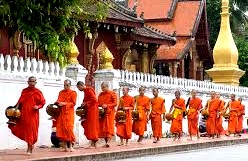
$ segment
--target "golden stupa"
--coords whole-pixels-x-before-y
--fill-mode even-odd
[[[74,41],[74,38],[70,43],[69,51],[66,56],[67,56],[68,62],[68,64],[72,65],[76,65],[79,64],[77,57],[78,57],[79,53],[79,51]]]
[[[105,46],[101,48],[103,49],[102,50],[99,55],[100,60],[99,65],[99,69],[109,69],[109,70],[113,69],[113,67],[112,63],[114,59],[113,55],[112,54],[109,49]]]
[[[236,46],[231,32],[229,19],[230,15],[229,10],[229,0],[222,0],[222,4],[221,23],[219,34],[217,40],[217,41],[213,50],[213,55],[214,63],[213,68],[206,71],[209,76],[211,77],[214,83],[220,83],[239,86],[239,79],[243,76],[245,72],[239,69],[238,64],[237,66],[238,56],[238,51]]]

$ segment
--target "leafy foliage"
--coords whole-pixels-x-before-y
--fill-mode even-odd
[[[246,15],[244,14],[247,10],[248,2],[248,0],[230,0],[230,12],[231,14],[230,19],[230,23],[231,29],[233,33],[235,42],[239,52],[239,57],[238,64],[240,68],[241,69],[247,72],[245,74],[240,80],[240,85],[244,86],[248,86],[248,43],[246,39],[245,38],[248,34],[248,19]],[[207,0],[207,8],[208,22],[210,34],[210,44],[213,49],[219,33],[221,17],[219,13],[221,13],[221,0]]]
[[[240,68],[241,69],[245,71],[245,75],[240,79],[240,85],[244,86],[248,86],[248,41],[244,38],[239,36],[238,38],[238,36],[234,36],[234,39],[237,47],[239,51],[239,59],[238,64]]]
[[[240,27],[243,26],[245,31],[246,29],[247,31],[248,17],[244,14],[246,10],[247,12],[248,0],[230,0],[230,8],[229,12],[231,13],[230,20],[231,28],[234,33],[241,36],[244,33],[240,32]],[[220,18],[221,8],[221,0],[207,0],[207,11],[208,21],[210,36],[210,44],[212,48],[213,48],[216,42],[218,35],[220,27],[221,17]]]
[[[41,49],[46,56],[53,60],[59,60],[60,64],[62,65],[66,64],[66,58],[65,56],[68,50],[69,43],[74,35],[81,29],[86,32],[90,32],[87,21],[101,21],[106,17],[108,5],[98,0],[51,0],[49,1],[45,0],[0,0],[0,28],[6,27],[9,28],[11,34],[18,30],[24,32],[27,37],[31,40],[36,43],[37,47]]]

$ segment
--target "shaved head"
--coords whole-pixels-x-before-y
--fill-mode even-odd
[[[107,82],[102,82],[101,87],[101,88],[103,92],[108,90],[109,86]]]

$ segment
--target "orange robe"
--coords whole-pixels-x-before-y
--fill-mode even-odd
[[[151,100],[151,106],[152,108],[150,116],[151,120],[152,129],[153,133],[153,137],[161,138],[162,136],[162,119],[161,115],[165,113],[166,112],[165,107],[165,101],[164,99],[160,97],[156,97]]]
[[[137,135],[142,136],[144,135],[144,131],[146,131],[147,120],[147,116],[146,112],[149,111],[150,111],[150,98],[149,98],[146,96],[136,96],[135,99],[136,104],[134,108],[136,108],[138,110],[141,117],[140,116],[139,120],[134,121],[132,127],[132,131]]]
[[[236,134],[234,133],[238,132],[238,112],[240,108],[240,102],[236,100],[234,101],[230,101],[229,103],[230,111],[230,115],[228,123],[228,132],[232,134]]]
[[[57,119],[57,124],[56,135],[60,140],[65,141],[75,142],[75,137],[73,129],[74,129],[74,107],[76,103],[77,93],[74,91],[70,89],[66,89],[68,90],[63,90],[59,92],[58,100],[55,102],[58,103],[63,102],[68,103],[60,108],[60,112]]]
[[[24,89],[23,90],[20,97],[18,101],[18,104],[20,104],[20,108],[21,116],[19,120],[18,118],[17,125],[13,126],[14,125],[9,125],[9,129],[10,127],[12,134],[31,145],[35,144],[37,141],[38,136],[39,120],[39,110],[33,108],[37,105],[39,109],[43,107],[45,103],[45,100],[43,95],[41,91],[38,89],[34,87],[28,87]]]
[[[86,87],[86,89],[84,91],[84,98],[83,102],[85,105],[86,114],[85,118],[86,120],[81,123],[84,129],[84,134],[88,140],[92,140],[96,141],[98,140],[99,126],[99,117],[98,106],[97,97],[95,93],[95,90],[91,87]]]
[[[179,107],[178,108],[174,108],[174,113],[173,111],[174,115],[177,110],[177,113],[175,119],[174,117],[171,124],[171,128],[170,129],[171,133],[176,134],[182,134],[182,124],[183,116],[183,112],[187,110],[186,109],[185,100],[182,98],[177,99],[175,101],[175,105],[176,103]]]
[[[105,114],[103,118],[99,118],[99,137],[102,138],[109,138],[113,136],[114,136],[114,127],[115,111],[115,107],[117,104],[117,96],[115,92],[113,91],[107,90],[109,91],[102,92],[99,94],[98,99],[98,106],[100,107],[104,104],[108,105],[107,106],[107,108],[103,110],[105,110]]]
[[[209,112],[209,115],[206,121],[206,128],[207,134],[208,134],[212,135],[216,133],[216,124],[217,112],[219,108],[220,103],[220,99],[210,99],[207,101],[207,105],[206,105]]]
[[[187,116],[188,122],[188,131],[190,135],[197,135],[198,133],[198,127],[199,111],[202,107],[202,100],[200,98],[194,97],[196,98],[191,98],[189,102],[189,108]]]
[[[131,139],[132,133],[132,118],[131,111],[133,110],[134,106],[134,98],[128,95],[121,97],[122,101],[118,101],[120,102],[118,108],[118,109],[124,107],[129,107],[129,109],[125,111],[126,116],[126,120],[125,123],[120,123],[116,122],[117,131],[116,132],[117,136],[118,136],[124,139]]]
[[[243,115],[245,115],[245,106],[244,105],[240,103],[240,108],[238,114],[238,125],[237,132],[240,132],[238,133],[242,132],[243,128]]]
[[[215,127],[216,131],[215,133],[220,135],[224,133],[224,129],[222,123],[223,125],[223,116],[221,115],[217,115],[216,120],[216,129]],[[223,111],[225,107],[223,106],[225,106],[225,102],[222,100],[220,100],[218,109],[217,110],[218,112],[222,112]]]

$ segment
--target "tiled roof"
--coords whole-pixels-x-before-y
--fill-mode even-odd
[[[108,23],[119,25],[134,27],[135,28],[132,32],[132,33],[131,37],[136,40],[148,43],[165,44],[175,44],[176,40],[176,38],[169,36],[169,35],[151,27],[146,25],[144,27],[144,20],[140,18],[138,18],[134,10],[125,7],[111,0],[111,3],[109,11],[107,18],[105,22]]]
[[[174,60],[181,59],[181,58],[185,53],[190,46],[191,46],[192,42],[192,40],[188,37],[177,37],[177,41],[175,45],[170,47],[163,45],[161,45],[157,51],[157,56],[156,60]]]
[[[137,8],[136,10],[138,15],[140,15],[143,11],[144,13],[144,19],[154,19],[167,18],[168,14],[170,10],[174,0],[136,0],[137,2]],[[128,6],[132,8],[134,7],[135,0],[129,0],[128,2]]]
[[[113,2],[111,2],[111,5],[108,12],[107,19],[104,21],[113,24],[126,24],[126,26],[136,27],[137,26],[142,26],[144,22],[143,19],[139,18],[134,11],[134,10],[129,9],[124,7],[117,3]],[[129,23],[126,23],[127,22]]]
[[[178,36],[191,36],[192,32],[193,32],[194,26],[196,22],[201,4],[201,2],[199,1],[185,1],[183,2],[178,2],[177,7],[172,20],[168,21],[158,22],[148,22],[147,24],[159,29],[160,30],[166,32],[172,33],[172,32],[176,31]]]
[[[189,50],[195,37],[197,32],[199,32],[198,28],[201,18],[205,14],[202,14],[205,6],[205,0],[189,0],[185,1],[181,0],[169,0],[170,4],[166,4],[170,7],[164,7],[163,4],[166,3],[162,0],[154,0],[153,3],[155,1],[160,4],[160,8],[157,8],[157,10],[164,11],[164,9],[173,13],[172,18],[173,19],[165,18],[163,20],[159,11],[155,11],[151,9],[152,7],[148,6],[144,6],[144,4],[141,4],[141,7],[136,7],[138,8],[137,13],[142,12],[138,10],[141,8],[147,10],[143,12],[150,13],[150,19],[153,19],[153,21],[149,20],[145,20],[145,24],[152,26],[157,29],[164,32],[171,33],[171,34],[176,32],[177,41],[175,46],[168,47],[164,45],[160,46],[157,52],[157,60],[177,60],[182,58]],[[200,52],[201,57],[210,57],[211,55],[210,51],[206,43],[206,47],[199,47],[206,50]],[[176,9],[171,12],[173,6],[170,6],[175,4],[176,1]],[[208,42],[208,37],[204,37],[207,43]],[[207,30],[201,30],[200,32],[207,32]],[[161,17],[161,19],[157,18]]]
[[[174,45],[176,42],[176,38],[166,34],[167,33],[164,33],[158,30],[153,28],[153,27],[145,25],[144,27],[135,29],[133,32],[135,34],[132,36],[136,35],[137,39],[137,40],[141,40],[141,36],[142,37],[150,38],[151,40],[147,40],[148,41],[153,42],[151,41],[155,41],[158,40],[156,41],[160,41],[156,43],[159,44],[168,44],[168,41],[172,41],[169,43]],[[152,39],[156,39],[157,40],[153,40]],[[143,41],[145,41],[144,39]]]

